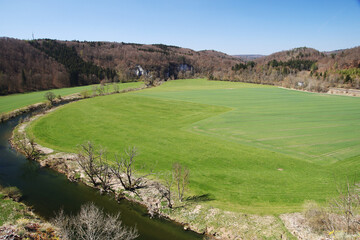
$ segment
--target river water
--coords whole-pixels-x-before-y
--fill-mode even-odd
[[[51,219],[57,211],[62,208],[67,213],[77,213],[81,205],[88,202],[92,202],[105,211],[111,213],[121,213],[121,219],[126,226],[136,226],[140,235],[139,239],[179,240],[182,239],[201,239],[202,236],[190,231],[184,231],[181,226],[165,219],[150,219],[145,208],[139,205],[123,200],[119,204],[114,200],[112,196],[104,195],[100,195],[98,191],[82,184],[70,182],[65,176],[48,168],[40,168],[37,162],[27,160],[23,155],[18,153],[10,147],[8,140],[14,127],[16,126],[20,118],[18,117],[0,124],[0,185],[5,186],[15,186],[19,188],[23,195],[23,202],[29,206],[33,206],[35,213],[47,220]]]

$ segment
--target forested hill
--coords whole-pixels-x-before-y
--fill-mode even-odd
[[[195,77],[206,77],[216,71],[231,71],[231,67],[242,61],[223,53],[209,50],[199,51],[172,46],[157,44],[149,45],[128,43],[106,42],[95,42],[63,41],[43,39],[29,41],[3,37],[0,41],[0,95],[12,93],[91,84],[103,81],[129,81],[150,76],[154,79],[162,80]]]
[[[245,63],[239,63],[232,67],[232,72],[226,76],[221,73],[217,73],[212,77],[215,79],[236,81],[276,85],[285,87],[318,92],[326,92],[333,88],[360,88],[360,47],[353,48],[328,52],[322,52],[311,48],[301,47],[275,53],[249,61]]]
[[[124,82],[142,79],[161,80],[200,77],[206,77],[210,79],[249,82],[276,85],[287,87],[303,88],[307,90],[326,91],[331,87],[360,88],[360,47],[329,52],[320,52],[314,49],[303,47],[275,53],[267,56],[247,55],[241,58],[232,56],[212,50],[196,51],[190,49],[160,44],[149,45],[132,43],[63,41],[47,39],[41,39],[29,41],[4,37],[0,39],[0,95],[14,93],[91,84],[103,82]]]
[[[360,66],[360,47],[356,47],[348,49],[337,50],[329,52],[321,52],[315,49],[311,48],[302,47],[300,48],[295,48],[290,50],[278,52],[264,57],[258,58],[254,61],[261,65],[262,64],[266,64],[271,61],[275,60],[279,62],[281,61],[284,62],[291,60],[308,60],[313,61],[318,63],[318,69],[321,71],[328,71],[334,68],[343,69],[356,68]]]

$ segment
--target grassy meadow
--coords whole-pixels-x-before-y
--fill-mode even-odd
[[[59,95],[64,96],[82,92],[83,91],[88,91],[92,92],[93,86],[99,86],[98,85],[91,85],[76,87],[56,89],[41,91],[27,93],[19,94],[13,94],[5,96],[0,96],[0,114],[14,110],[29,105],[45,101],[44,97],[45,93],[51,91],[57,96]],[[119,90],[135,87],[138,87],[143,83],[139,82],[132,82],[130,83],[119,83]],[[111,89],[113,87],[110,85]]]
[[[110,162],[114,153],[121,153],[127,146],[135,146],[139,149],[138,164],[154,167],[157,172],[170,170],[174,162],[179,162],[189,167],[191,176],[189,195],[210,194],[212,200],[205,204],[228,210],[264,214],[275,214],[301,210],[304,202],[308,200],[314,200],[322,203],[335,194],[337,183],[342,183],[347,178],[354,178],[360,169],[360,98],[301,92],[254,84],[211,81],[198,79],[170,81],[158,87],[124,94],[112,95],[84,100],[68,104],[34,122],[28,129],[29,134],[33,135],[40,144],[60,151],[75,152],[78,144],[91,140],[107,149]]]

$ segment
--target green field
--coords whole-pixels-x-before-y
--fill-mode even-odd
[[[8,112],[25,106],[45,101],[44,94],[49,91],[53,92],[56,96],[59,95],[63,96],[70,95],[75,93],[79,93],[82,91],[87,90],[92,91],[93,86],[99,86],[97,85],[90,85],[86,86],[76,87],[56,89],[20,94],[14,94],[6,96],[0,96],[0,113]],[[118,85],[120,90],[127,88],[138,87],[143,83],[139,82],[132,82],[130,83],[122,83]]]
[[[35,136],[40,144],[62,151],[74,152],[78,144],[91,140],[106,147],[109,153],[121,152],[124,148],[135,145],[139,150],[138,164],[144,164],[155,166],[157,171],[170,170],[173,162],[179,162],[189,167],[191,172],[190,192],[195,195],[210,194],[214,200],[206,203],[227,210],[255,213],[272,214],[300,210],[305,200],[313,200],[324,202],[335,194],[336,184],[355,176],[360,169],[360,99],[356,98],[294,91],[268,86],[240,83],[208,81],[204,80],[179,80],[166,83],[159,87],[125,94],[105,96],[71,103],[33,123],[27,131]]]

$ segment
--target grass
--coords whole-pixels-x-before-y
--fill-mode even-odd
[[[24,204],[16,202],[10,199],[4,199],[3,195],[0,192],[0,226],[1,226],[5,223],[12,223],[16,222],[16,220],[24,217],[27,216],[26,211],[26,207]]]
[[[78,144],[91,140],[107,148],[110,161],[114,153],[121,152],[128,146],[135,145],[139,150],[138,165],[155,166],[157,172],[169,170],[174,162],[179,162],[189,167],[191,172],[190,194],[196,195],[209,194],[214,200],[205,203],[226,210],[265,214],[276,214],[300,210],[305,200],[324,202],[336,193],[335,183],[344,181],[348,177],[354,177],[360,169],[360,99],[292,91],[275,87],[241,83],[223,82],[200,80],[180,80],[167,83],[159,87],[126,94],[114,95],[90,99],[68,104],[33,123],[28,130],[29,134],[34,135],[39,143],[60,151],[74,152]]]
[[[6,96],[0,96],[0,114],[14,110],[29,105],[45,101],[44,97],[45,93],[51,91],[57,96],[59,95],[64,96],[82,92],[87,90],[91,92],[93,87],[99,85],[90,85],[86,86],[76,87],[56,89],[41,91],[34,92],[21,94],[14,94]],[[118,85],[120,90],[127,88],[138,87],[143,83],[137,82],[132,82],[130,83],[124,83]]]

